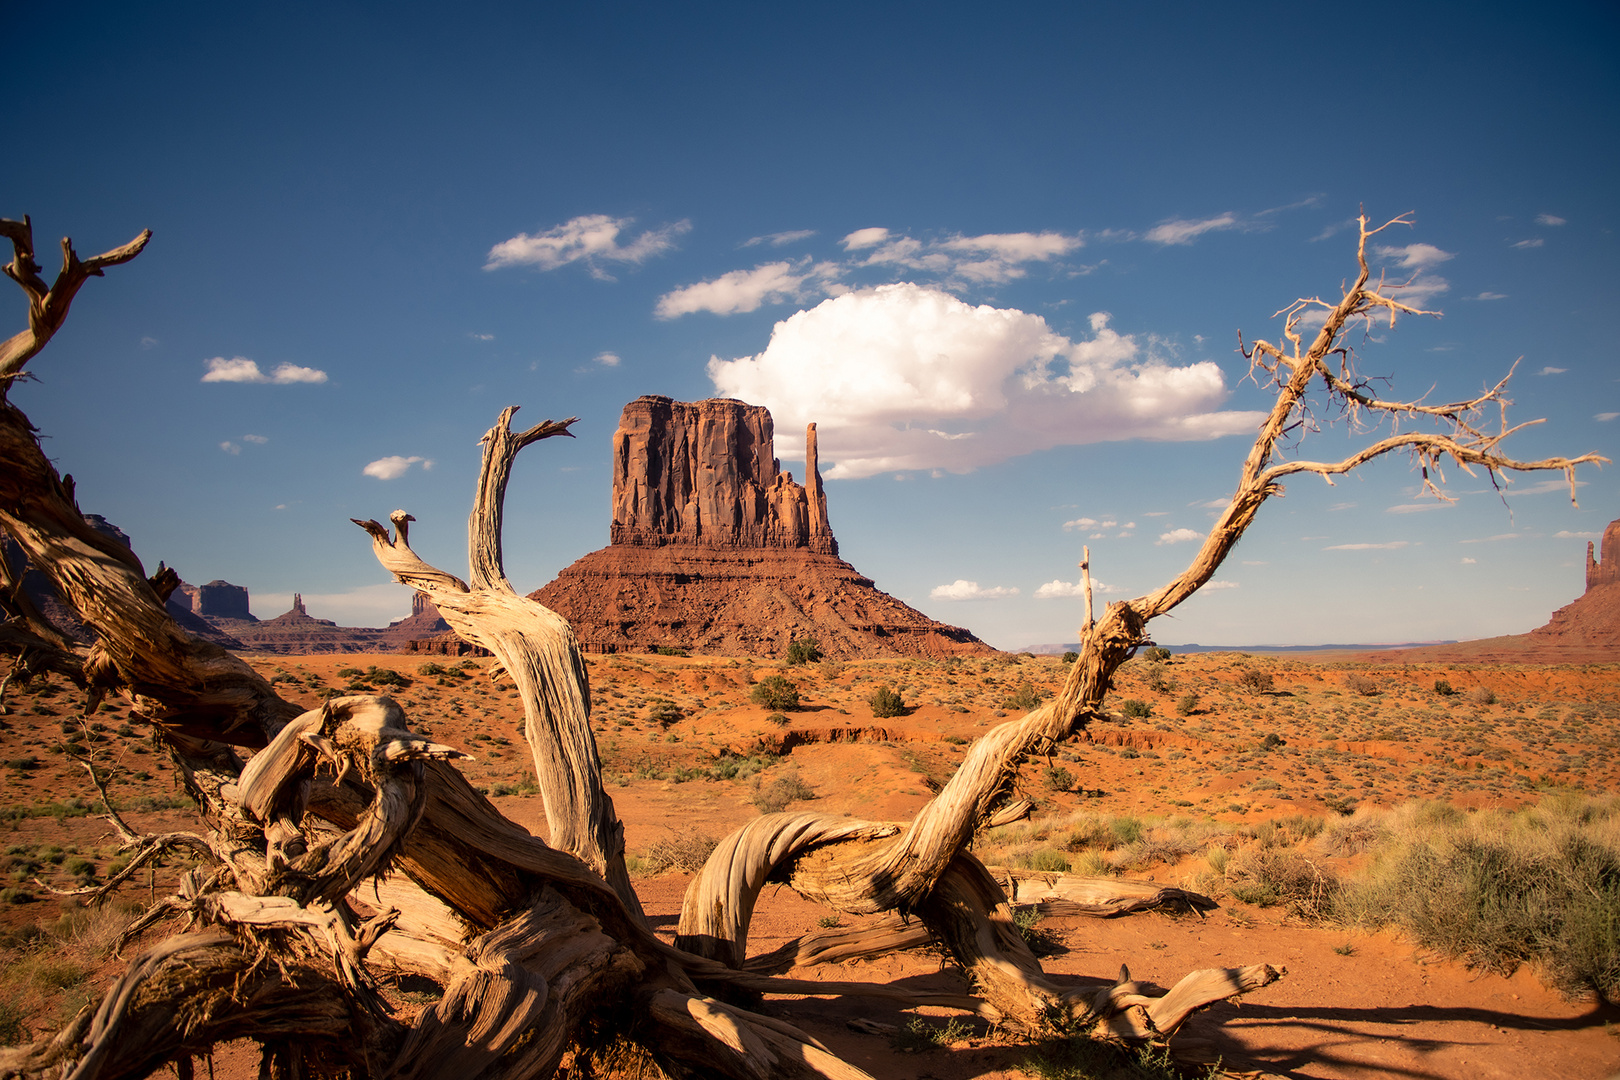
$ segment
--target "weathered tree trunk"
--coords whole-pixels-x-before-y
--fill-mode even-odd
[[[552,843],[544,843],[500,815],[451,764],[459,752],[413,733],[402,710],[387,697],[343,697],[302,713],[238,658],[183,633],[162,606],[173,572],[148,579],[134,554],[91,530],[5,390],[58,327],[83,280],[136,256],[150,236],[83,263],[64,242],[64,270],[49,290],[38,277],[28,222],[0,222],[16,256],[5,269],[30,295],[30,327],[0,347],[0,522],[100,637],[82,657],[18,603],[9,605],[0,650],[77,675],[90,694],[120,692],[169,747],[206,820],[207,834],[131,840],[148,853],[183,842],[208,860],[137,926],[182,914],[190,929],[141,953],[98,1003],[50,1038],[0,1052],[0,1077],[62,1075],[88,1080],[147,1075],[228,1039],[251,1037],[263,1046],[263,1076],[475,1077],[496,1080],[549,1076],[579,1034],[617,1032],[640,1043],[672,1077],[864,1077],[795,1027],[723,999],[772,993],[861,995],[955,1007],[1033,1031],[1061,1014],[1096,1021],[1121,1040],[1164,1038],[1204,1004],[1266,984],[1280,973],[1264,965],[1193,972],[1165,995],[1151,995],[1123,971],[1117,984],[1065,988],[1049,978],[1013,927],[1004,887],[966,848],[976,830],[1004,818],[1009,783],[1021,761],[1077,732],[1100,710],[1113,673],[1147,638],[1146,626],[1206,584],[1285,474],[1338,475],[1377,455],[1404,448],[1435,469],[1443,455],[1468,468],[1572,470],[1596,456],[1516,463],[1471,418],[1503,388],[1449,407],[1378,401],[1345,367],[1327,366],[1348,320],[1411,309],[1368,289],[1363,220],[1359,275],[1307,352],[1299,341],[1297,304],[1284,331],[1292,352],[1259,342],[1250,353],[1279,394],[1242,471],[1237,491],[1190,567],[1158,592],[1109,607],[1083,628],[1081,653],[1057,699],[984,735],[937,797],[909,824],[859,822],[806,813],[763,816],[722,843],[687,892],[675,947],[652,935],[624,869],[622,829],[600,779],[583,657],[565,621],[514,591],[501,568],[501,507],[514,456],[524,445],[568,431],[573,419],[513,433],[507,408],[485,438],[477,501],[468,523],[470,584],[425,563],[408,546],[408,513],[390,515],[397,531],[364,521],[384,568],[429,596],[459,634],[488,648],[518,688]],[[1394,435],[1339,463],[1270,462],[1316,377],[1344,410],[1440,420],[1443,433]],[[967,972],[973,995],[917,995],[901,987],[774,978],[791,965],[906,946],[938,940]],[[760,889],[772,879],[842,912],[886,914],[862,930],[809,938],[748,961],[747,930]],[[442,997],[408,1024],[385,1011],[373,987],[373,971],[420,975],[443,987]]]

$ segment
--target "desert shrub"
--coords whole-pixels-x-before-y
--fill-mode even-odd
[[[1132,1080],[1205,1080],[1222,1074],[1216,1065],[1196,1073],[1184,1071],[1173,1059],[1169,1047],[1159,1042],[1133,1048],[1096,1038],[1085,1032],[1077,1032],[1041,1042],[1024,1065],[1024,1069],[1043,1080],[1095,1080],[1099,1078],[1128,1078]]]
[[[1482,685],[1477,687],[1469,693],[1468,697],[1471,702],[1480,706],[1489,706],[1495,704],[1497,700],[1495,693],[1488,687]]]
[[[775,724],[779,726],[787,726],[791,722],[789,717],[782,713],[777,712],[771,714],[766,717],[766,722]]]
[[[1376,846],[1386,839],[1387,831],[1381,823],[1382,814],[1362,808],[1348,815],[1338,817],[1326,824],[1316,841],[1317,848],[1326,854],[1337,856],[1353,856]]]
[[[1146,660],[1152,663],[1162,663],[1168,661],[1172,655],[1169,649],[1161,646],[1150,646],[1143,654]]]
[[[666,727],[683,719],[683,712],[674,702],[664,699],[654,699],[648,705],[646,711],[646,719]]]
[[[1127,699],[1122,703],[1121,710],[1125,716],[1133,718],[1147,718],[1152,716],[1152,707],[1150,703],[1136,699]]]
[[[29,1036],[29,1030],[26,1025],[27,1013],[17,1001],[0,1001],[0,1046],[9,1046],[25,1042]]]
[[[701,869],[718,843],[717,838],[692,827],[684,830],[672,830],[670,836],[654,842],[642,859],[642,871],[648,874],[660,874],[672,869],[688,872],[695,872]]]
[[[1026,679],[1020,683],[1015,692],[1002,700],[1001,707],[1008,710],[1028,712],[1038,706],[1041,700],[1039,692],[1035,690],[1030,681]]]
[[[1149,689],[1157,693],[1163,693],[1171,691],[1175,688],[1175,680],[1166,677],[1163,664],[1155,662],[1148,665],[1145,672],[1145,678]]]
[[[679,657],[686,657],[690,655],[689,650],[674,646],[658,646],[655,651],[656,655]]]
[[[900,694],[886,684],[879,687],[869,698],[869,704],[874,717],[883,718],[897,717],[905,714],[906,707]]]
[[[368,681],[377,686],[386,686],[405,687],[410,684],[410,680],[398,672],[389,668],[372,667],[368,672],[366,677]]]
[[[1353,672],[1346,676],[1344,684],[1346,688],[1357,694],[1364,696],[1372,696],[1381,692],[1381,688],[1376,680],[1365,674],[1358,672]]]
[[[896,1033],[892,1040],[895,1048],[908,1053],[914,1053],[943,1048],[968,1036],[972,1031],[965,1023],[954,1017],[937,1026],[929,1023],[921,1016],[913,1015],[907,1025]]]
[[[1047,767],[1043,774],[1043,778],[1047,786],[1054,791],[1068,791],[1073,786],[1075,779],[1074,775],[1064,767],[1052,765]]]
[[[1186,717],[1195,712],[1199,703],[1199,695],[1194,692],[1189,692],[1177,700],[1175,708],[1178,716]]]
[[[1453,696],[1456,692],[1447,679],[1436,679],[1434,683],[1433,689],[1435,693],[1441,696]]]
[[[1620,999],[1620,805],[1613,801],[1548,801],[1529,811],[1470,815],[1426,803],[1402,808],[1385,819],[1391,838],[1377,849],[1367,873],[1350,886],[1340,906],[1345,921],[1368,926],[1398,925],[1421,945],[1476,965],[1507,974],[1521,963],[1534,964],[1548,981],[1569,993],[1595,990],[1612,1002]]]
[[[1282,746],[1286,745],[1286,740],[1274,732],[1266,734],[1262,739],[1259,745],[1261,749],[1268,752]]]
[[[1274,678],[1269,672],[1254,668],[1245,667],[1239,671],[1236,681],[1238,686],[1252,694],[1270,693],[1274,687]]]
[[[438,663],[429,661],[420,664],[417,669],[419,675],[434,677],[445,675],[448,669]]]
[[[814,799],[816,794],[800,777],[796,769],[790,768],[769,783],[760,785],[753,801],[762,814],[781,812],[792,802]]]
[[[792,640],[788,647],[786,661],[788,665],[793,666],[821,661],[822,657],[817,640],[811,637]]]
[[[796,685],[780,675],[772,674],[764,677],[755,684],[750,694],[751,701],[768,709],[783,711],[799,708],[800,698]]]
[[[1264,907],[1284,905],[1291,914],[1313,920],[1324,919],[1332,913],[1342,886],[1337,876],[1294,851],[1250,847],[1230,859],[1226,869],[1227,888],[1232,896],[1242,902]]]
[[[1073,664],[1079,659],[1079,653],[1071,650],[1063,653],[1061,659],[1062,663],[1067,664]]]
[[[1067,872],[1070,868],[1070,861],[1064,853],[1050,848],[1035,851],[1031,857],[1031,869],[1042,872]]]

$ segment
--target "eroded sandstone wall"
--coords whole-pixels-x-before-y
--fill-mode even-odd
[[[724,398],[688,403],[648,394],[625,405],[613,442],[613,478],[610,538],[613,545],[654,546],[677,543],[719,548],[800,548],[836,556],[837,545],[830,528],[818,467],[814,424],[807,433],[807,483],[803,486],[781,470],[774,453],[773,422],[767,409]]]

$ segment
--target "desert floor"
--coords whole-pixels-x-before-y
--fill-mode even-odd
[[[1423,664],[1215,653],[1128,664],[1108,704],[1121,714],[1023,767],[1019,790],[1043,815],[1077,811],[1249,823],[1427,798],[1469,808],[1525,806],[1555,792],[1614,793],[1620,786],[1620,666]],[[1031,698],[1055,690],[1068,670],[1058,658],[1002,655],[953,661],[870,661],[784,666],[767,660],[629,655],[589,658],[594,728],[644,901],[661,931],[672,933],[686,876],[657,870],[668,854],[725,834],[753,817],[780,780],[794,775],[819,812],[906,821],[952,772],[971,740]],[[1080,981],[1111,980],[1124,963],[1135,976],[1168,985],[1193,968],[1267,962],[1290,971],[1279,983],[1198,1016],[1176,1037],[1290,1077],[1608,1077],[1620,1071],[1620,1009],[1591,1000],[1566,1000],[1524,968],[1505,978],[1424,953],[1395,935],[1323,927],[1225,897],[1210,915],[1043,919],[1048,971]],[[0,891],[1,956],[26,1026],[44,1028],[70,1015],[118,966],[93,953],[100,925],[173,887],[177,863],[122,889],[112,914],[92,918],[47,891],[105,879],[119,852],[76,756],[88,756],[113,778],[112,796],[136,826],[156,831],[192,821],[165,761],[118,706],[80,722],[72,687],[38,683],[11,694],[0,732],[0,846],[8,887]],[[474,755],[463,769],[506,814],[544,837],[515,691],[486,677],[485,662],[408,656],[350,655],[248,657],[288,698],[313,706],[329,693],[370,686],[399,700],[415,727]],[[878,1077],[1018,1077],[1031,1049],[974,1025],[944,1046],[906,1054],[890,1039],[845,1028],[856,1016],[904,1026],[911,1016],[872,1001],[772,999],[775,1008]],[[804,970],[802,977],[960,986],[942,955],[925,949],[860,964]],[[823,925],[828,913],[783,889],[765,892],[749,940],[759,952]],[[801,707],[777,712],[749,702],[754,683],[776,673],[797,685]],[[1190,885],[1196,868],[1192,859],[1131,868],[1129,878]],[[899,690],[909,710],[900,717],[875,718],[867,700],[883,684]],[[84,947],[44,958],[34,926]]]

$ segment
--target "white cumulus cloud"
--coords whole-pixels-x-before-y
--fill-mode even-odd
[[[1018,595],[1020,590],[1015,587],[999,587],[984,588],[974,581],[959,579],[952,584],[936,586],[931,590],[930,595],[933,599],[949,601],[987,600],[1002,599]]]
[[[402,476],[414,465],[420,464],[424,470],[431,469],[433,462],[420,456],[409,456],[393,455],[372,461],[364,467],[362,474],[384,480],[391,480]]]
[[[895,283],[836,296],[776,324],[764,352],[732,360],[711,359],[707,371],[719,394],[768,407],[782,431],[817,422],[823,458],[836,462],[828,478],[856,478],[889,471],[941,469],[959,473],[1046,448],[1122,439],[1198,440],[1254,430],[1264,414],[1219,410],[1228,395],[1219,366],[1209,361],[1177,367],[1109,327],[1106,313],[1091,316],[1091,336],[1075,341],[1052,331],[1042,317],[1019,310],[970,305],[946,292],[909,283]]]
[[[654,310],[660,319],[673,319],[682,315],[705,311],[723,315],[755,311],[764,303],[791,299],[797,295],[812,272],[790,262],[782,261],[758,266],[751,270],[731,271],[713,280],[678,288],[660,297]]]
[[[1199,591],[1222,590],[1236,589],[1240,587],[1238,582],[1223,580],[1208,581]]]
[[[616,353],[609,351],[603,351],[593,358],[592,362],[601,367],[612,368],[620,366],[621,362],[621,357]]]
[[[239,356],[234,358],[215,357],[205,361],[206,371],[200,381],[207,383],[222,382],[264,384],[326,383],[329,379],[324,371],[287,363],[278,364],[269,375],[263,374],[255,360]]]
[[[1164,222],[1147,231],[1144,235],[1145,240],[1164,245],[1188,245],[1204,233],[1236,227],[1239,223],[1237,216],[1229,212],[1214,217],[1197,220],[1178,219]]]
[[[1202,541],[1206,534],[1189,528],[1179,528],[1161,534],[1155,544],[1160,546],[1188,542]]]
[[[533,234],[522,233],[491,247],[484,269],[491,270],[514,266],[531,266],[548,271],[583,260],[594,277],[611,280],[600,264],[604,262],[639,264],[672,248],[677,237],[690,230],[690,223],[684,220],[642,233],[621,244],[621,235],[635,219],[596,214],[579,216],[544,232]]]

